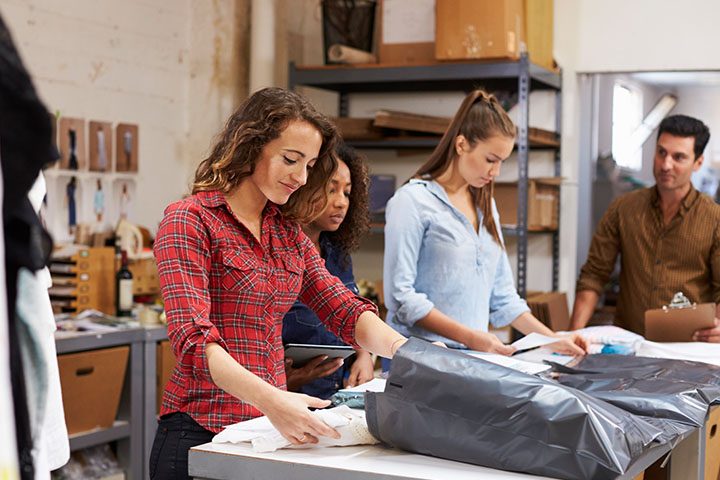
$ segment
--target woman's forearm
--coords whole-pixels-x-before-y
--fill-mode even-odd
[[[423,318],[417,321],[416,325],[428,331],[463,344],[467,345],[471,342],[471,338],[473,334],[473,329],[453,319],[441,312],[436,308],[432,308],[432,310]]]
[[[355,340],[362,348],[385,358],[391,358],[397,350],[407,339],[402,335],[390,327],[376,315],[370,311],[366,311],[361,314],[358,319],[355,332]]]
[[[276,388],[260,378],[235,361],[225,349],[215,342],[206,344],[206,353],[209,371],[214,383],[220,388],[236,398],[251,404],[262,411],[262,405],[277,392]]]
[[[526,335],[533,332],[553,337],[558,335],[529,312],[527,311],[518,316],[511,324],[512,327]]]

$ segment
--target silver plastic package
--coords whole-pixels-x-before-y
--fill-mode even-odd
[[[670,437],[665,430],[639,417],[578,390],[544,379],[529,375],[420,340],[412,339],[398,350],[393,360],[384,393],[366,393],[366,414],[370,432],[383,442],[408,451],[511,471],[518,471],[567,479],[611,479],[623,474],[646,449]]]
[[[720,403],[720,367],[699,362],[641,357],[631,357],[612,355],[588,355],[573,368],[551,363],[555,371],[561,373],[557,378],[558,382],[582,391],[637,415],[648,416],[670,420],[695,427],[699,427],[704,424],[710,405]]]

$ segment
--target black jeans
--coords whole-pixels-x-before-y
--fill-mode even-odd
[[[210,442],[215,434],[201,426],[188,415],[181,412],[176,412],[160,417],[150,456],[149,467],[150,478],[153,480],[190,479],[188,472],[188,454],[191,447]]]

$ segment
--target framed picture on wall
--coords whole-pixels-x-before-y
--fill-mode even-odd
[[[134,124],[119,123],[116,128],[116,166],[115,170],[118,172],[137,172],[139,163],[138,146],[138,125]]]
[[[96,172],[108,172],[112,170],[112,146],[113,142],[112,125],[110,122],[90,121],[88,126],[89,142],[89,170]]]
[[[86,161],[85,119],[61,117],[59,121],[59,142],[61,157],[60,168],[70,170],[85,170]]]

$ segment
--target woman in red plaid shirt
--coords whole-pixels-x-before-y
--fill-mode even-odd
[[[167,207],[154,246],[168,321],[168,334],[178,363],[165,389],[161,415],[150,458],[151,478],[187,478],[188,448],[208,441],[225,426],[265,414],[282,435],[294,444],[316,443],[319,435],[338,437],[337,431],[311,415],[307,407],[328,407],[329,401],[287,391],[281,333],[283,316],[297,298],[310,307],[331,331],[346,342],[390,358],[406,339],[379,319],[374,304],[353,294],[334,276],[328,273],[315,247],[299,227],[325,209],[327,183],[337,165],[333,152],[339,135],[330,121],[299,95],[279,88],[266,88],[254,94],[231,116],[210,155],[198,166],[191,196]]]

